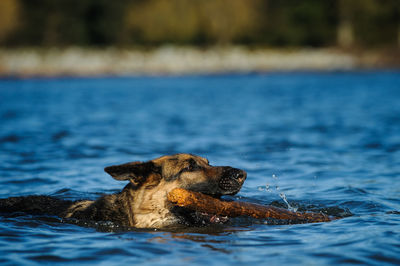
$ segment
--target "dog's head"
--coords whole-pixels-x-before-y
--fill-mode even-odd
[[[175,154],[177,155],[165,156],[146,162],[134,162],[107,167],[104,170],[117,180],[129,180],[137,189],[144,188],[150,189],[158,186],[165,187],[166,193],[175,188],[182,188],[218,197],[222,195],[234,195],[239,191],[247,175],[245,171],[227,166],[214,166],[210,165],[207,159],[197,156],[189,154]]]
[[[167,195],[170,191],[176,188],[183,188],[189,190],[203,193],[215,197],[219,197],[223,195],[234,195],[239,191],[245,180],[247,175],[245,171],[227,166],[214,166],[210,165],[207,159],[197,156],[189,154],[177,154],[170,156],[165,156],[146,162],[133,162],[114,166],[106,167],[105,171],[111,175],[115,180],[129,180],[130,184],[123,189],[133,196],[132,203],[132,211],[135,217],[135,226],[140,227],[162,227],[182,222],[188,225],[195,225],[213,222],[220,219],[207,214],[189,211],[183,208],[177,207],[168,202]]]

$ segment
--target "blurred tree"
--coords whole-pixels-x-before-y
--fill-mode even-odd
[[[235,0],[53,0],[0,0],[0,43],[12,45],[53,46],[88,45],[92,46],[137,45],[157,45],[165,43],[200,45],[219,44],[249,44],[275,46],[291,46],[296,47],[303,46],[324,47],[328,46],[353,47],[400,46],[400,0]]]
[[[262,13],[259,12],[261,5],[261,1],[257,0],[214,0],[210,1],[201,1],[202,4],[200,8],[201,14],[200,13],[201,23],[204,28],[203,30],[211,40],[219,44],[227,44],[233,42],[237,42],[243,39],[251,39],[259,29]]]
[[[156,44],[165,42],[180,43],[215,43],[226,44],[242,38],[250,34],[257,26],[257,7],[260,0],[154,0],[150,0],[137,4],[135,3],[129,7],[127,19],[128,28],[133,40],[146,43],[154,43]]]
[[[359,4],[357,11],[355,14],[355,32],[358,43],[358,45],[370,47],[383,46],[392,46],[397,44],[397,35],[399,20],[397,12],[399,4],[399,0],[358,0]]]
[[[82,44],[85,42],[86,32],[83,19],[85,10],[87,6],[87,1],[71,0],[20,0],[21,6],[23,6],[21,13],[20,25],[11,43],[22,45],[33,45],[58,46],[76,44]]]
[[[126,8],[129,3],[135,1],[125,0],[116,0],[112,1],[106,0],[86,0],[87,4],[84,15],[84,20],[87,32],[86,32],[89,44],[102,45],[106,45],[119,44],[124,39],[122,35],[124,27]]]
[[[274,46],[322,46],[333,45],[335,42],[335,29],[336,19],[335,8],[336,0],[327,0],[323,1],[317,0],[304,0],[300,1],[296,0],[270,0],[265,7],[266,18],[264,19],[263,38],[265,42]]]
[[[18,1],[16,0],[1,0],[0,3],[0,42],[6,38],[9,34],[15,30],[18,24],[19,12],[19,8]]]
[[[354,4],[353,6],[354,1],[344,0],[338,0],[338,19],[337,38],[337,42],[339,46],[344,48],[348,48],[354,45],[354,27],[353,23],[354,19],[352,15],[355,9]]]
[[[129,0],[108,1],[106,0],[20,0],[23,7],[20,26],[12,43],[16,44],[54,46],[79,45],[112,45],[119,42],[121,30],[123,28],[125,7]]]
[[[391,46],[396,45],[399,26],[399,9],[400,1],[396,0],[339,0],[338,13],[339,20],[338,27],[338,45],[342,47],[350,47],[355,45],[360,46],[365,46],[369,47],[374,46],[382,46],[380,45]]]
[[[158,44],[164,42],[175,42],[182,43],[189,42],[194,39],[199,27],[199,22],[197,6],[197,1],[173,0],[150,0],[138,3],[134,2],[129,6],[126,18],[127,27],[127,31],[131,36],[131,40],[135,42],[143,43]]]

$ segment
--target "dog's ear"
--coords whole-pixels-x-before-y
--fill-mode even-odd
[[[143,183],[151,173],[159,173],[159,169],[155,166],[153,162],[149,161],[150,162],[132,162],[119,165],[110,166],[103,169],[115,179],[120,181],[129,180],[136,185]]]

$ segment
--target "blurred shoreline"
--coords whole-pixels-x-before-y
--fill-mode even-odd
[[[400,69],[399,51],[384,51],[380,50],[372,51],[346,51],[335,49],[295,49],[291,50],[258,48],[254,49],[239,46],[221,47],[216,47],[204,49],[189,47],[163,46],[155,49],[119,49],[115,48],[97,49],[90,49],[75,47],[61,49],[57,48],[45,49],[24,48],[16,49],[0,49],[0,77],[43,77],[76,76],[88,77],[93,76],[162,75],[204,74],[283,71],[342,71],[362,69]]]

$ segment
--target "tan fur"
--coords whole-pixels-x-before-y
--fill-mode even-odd
[[[168,183],[162,180],[159,185],[155,187],[150,189],[142,188],[137,191],[136,192],[133,198],[132,211],[135,215],[134,222],[133,226],[139,228],[158,228],[167,226],[175,224],[177,221],[177,219],[170,211],[171,204],[168,202],[167,197],[168,192],[179,186],[178,182]]]

